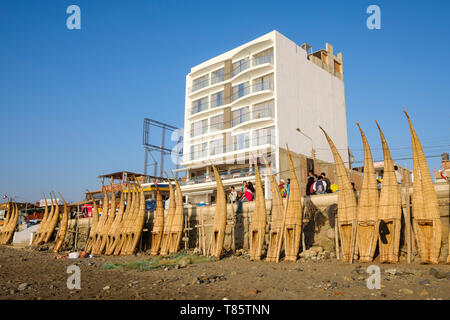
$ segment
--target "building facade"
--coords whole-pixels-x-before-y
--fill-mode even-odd
[[[342,54],[334,55],[332,46],[326,43],[326,49],[310,53],[310,46],[304,43],[301,47],[275,30],[265,35],[193,67],[186,78],[185,119],[184,128],[183,165],[187,170],[187,180],[181,189],[189,198],[189,202],[214,202],[214,182],[211,178],[211,164],[217,165],[222,176],[225,186],[238,185],[244,180],[254,180],[252,163],[264,164],[262,154],[270,162],[273,172],[289,177],[286,152],[287,145],[294,155],[303,158],[295,162],[301,176],[314,167],[316,161],[333,162],[331,151],[318,125],[323,127],[332,138],[340,152],[344,162],[349,163]],[[265,194],[270,197],[269,190]]]

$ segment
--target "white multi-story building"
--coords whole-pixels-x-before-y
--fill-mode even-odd
[[[191,202],[210,201],[213,194],[214,182],[210,180],[212,163],[218,166],[223,175],[225,186],[236,185],[243,181],[254,179],[251,167],[252,161],[262,162],[257,155],[264,154],[270,160],[273,172],[287,173],[286,144],[294,155],[303,155],[306,161],[297,163],[298,167],[305,167],[301,174],[314,167],[314,159],[329,162],[334,162],[327,142],[319,128],[319,124],[327,131],[340,151],[344,161],[348,163],[347,129],[343,74],[342,53],[334,55],[332,46],[326,43],[326,49],[308,53],[311,47],[305,43],[301,47],[275,30],[265,35],[193,67],[186,78],[185,121],[184,128],[183,164],[187,169],[187,183],[183,187]]]

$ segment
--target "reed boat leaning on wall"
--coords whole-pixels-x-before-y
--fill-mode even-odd
[[[377,183],[371,150],[366,137],[358,122],[357,125],[360,131],[364,149],[364,172],[361,191],[359,195],[357,214],[358,229],[357,232],[357,245],[359,249],[359,260],[363,262],[369,262],[373,260],[374,254],[376,249],[378,237],[377,226],[377,221],[379,198]]]
[[[423,150],[415,130],[408,114],[404,111],[409,123],[413,154],[413,193],[412,200],[413,212],[413,223],[422,263],[439,263],[439,256],[441,247],[442,233],[442,224],[440,218],[440,211],[437,197]]]
[[[102,207],[102,211],[98,224],[97,232],[97,236],[95,242],[92,252],[94,254],[100,254],[99,251],[100,248],[104,237],[106,237],[105,231],[105,226],[107,222],[108,218],[109,208],[109,200],[108,195],[106,189],[104,189],[104,197]]]
[[[264,194],[260,175],[257,163],[255,162],[254,166],[255,170],[255,208],[253,212],[250,227],[250,260],[261,260],[261,257],[264,244],[264,240],[266,231],[266,211]]]
[[[42,234],[43,226],[45,226],[46,223],[48,218],[49,213],[48,206],[45,194],[43,194],[44,198],[44,213],[43,218],[40,223],[36,232],[33,237],[32,244],[33,245],[35,245],[37,240],[40,236]]]
[[[348,177],[346,168],[338,151],[333,142],[324,129],[320,125],[320,128],[323,132],[330,146],[335,162],[339,188],[338,197],[338,220],[339,232],[341,240],[342,257],[342,261],[348,262],[352,263],[355,250],[355,246],[357,231],[357,208],[355,195]]]
[[[379,202],[378,219],[378,224],[377,229],[379,232],[380,263],[397,263],[399,259],[400,230],[401,228],[401,197],[400,190],[395,173],[394,165],[389,148],[383,133],[378,123],[375,121],[379,130],[381,140],[383,149],[384,159],[384,169],[382,185]]]
[[[282,199],[281,194],[279,190],[278,184],[275,177],[272,173],[270,166],[267,162],[267,160],[263,157],[269,177],[270,181],[272,196],[272,201],[271,218],[269,236],[269,241],[267,254],[266,261],[271,262],[279,262],[280,253],[283,241],[284,221],[285,217],[284,210],[285,210]]]
[[[111,203],[109,207],[109,210],[108,215],[100,233],[101,241],[99,241],[99,246],[97,247],[96,254],[102,254],[103,252],[106,248],[109,232],[113,223],[115,219],[116,213],[116,198],[115,193],[113,187],[113,179],[111,176],[111,183],[110,181],[111,191]]]
[[[9,221],[11,221],[11,219],[13,212],[13,204],[12,202],[8,202],[8,204],[6,212],[6,217],[4,221],[3,225],[0,231],[0,244],[4,244],[4,239],[6,239],[6,236],[8,232]]]
[[[50,242],[49,241],[53,234],[57,225],[59,218],[59,205],[57,201],[57,198],[55,193],[53,193],[54,197],[55,209],[52,217],[50,221],[49,220],[49,225],[45,234],[44,241],[43,239],[44,243]]]
[[[132,200],[131,209],[127,220],[125,223],[122,241],[118,248],[118,254],[123,255],[128,255],[127,251],[132,238],[133,228],[137,214],[136,215],[138,208],[139,204],[138,193],[136,186],[133,186],[132,196]]]
[[[145,219],[145,196],[144,191],[141,186],[138,190],[138,195],[135,210],[135,215],[133,220],[133,224],[131,226],[131,231],[129,237],[128,244],[125,250],[125,255],[132,255],[135,251],[142,235]]]
[[[133,208],[134,198],[131,186],[131,184],[128,184],[127,189],[127,202],[125,211],[123,215],[115,241],[113,244],[113,255],[119,255],[124,245],[126,239],[126,235],[130,221],[130,216],[131,218]]]
[[[7,220],[2,228],[1,238],[0,243],[6,245],[10,243],[14,235],[18,220],[19,214],[17,203],[13,202],[11,202],[11,204],[8,209],[8,215],[9,219]]]
[[[151,232],[152,238],[151,244],[150,255],[158,255],[161,243],[163,233],[164,229],[164,208],[163,203],[162,196],[157,183],[155,183],[156,191],[156,209],[154,214],[153,223],[153,227]]]
[[[215,180],[217,187],[216,208],[214,216],[214,220],[212,229],[210,245],[210,249],[207,255],[214,256],[218,259],[220,259],[223,249],[227,220],[227,207],[226,198],[221,178],[216,167],[213,165],[212,167],[214,172]]]
[[[174,253],[178,252],[184,228],[184,214],[183,197],[182,193],[181,188],[178,181],[174,177],[174,181],[176,186],[176,207],[171,229],[170,234],[170,238],[169,253]]]
[[[171,180],[167,177],[169,188],[169,206],[167,214],[167,219],[165,219],[164,224],[164,229],[162,241],[160,251],[160,255],[167,255],[169,251],[170,241],[170,235],[176,209],[175,196],[175,194]]]
[[[115,250],[116,238],[119,236],[120,232],[120,227],[122,222],[125,204],[125,194],[122,189],[121,191],[118,211],[115,217],[114,221],[109,230],[107,236],[107,240],[106,244],[105,253],[106,255],[110,255],[113,254],[114,248]]]
[[[287,146],[290,171],[290,192],[288,198],[284,228],[285,246],[285,261],[296,261],[298,256],[300,246],[302,229],[303,211],[302,212],[303,204],[302,197],[300,193],[300,189],[298,181],[290,152]]]
[[[68,225],[69,218],[69,214],[67,204],[64,199],[62,195],[58,192],[62,200],[64,205],[63,214],[58,232],[56,238],[55,244],[53,248],[53,252],[56,253],[60,250],[64,242],[66,236]]]
[[[93,247],[95,243],[98,231],[97,232],[99,219],[98,213],[98,209],[97,204],[93,196],[91,194],[91,198],[93,203],[92,216],[90,229],[89,233],[88,242],[86,248],[86,252],[91,253]]]
[[[41,231],[39,235],[35,236],[35,240],[34,245],[39,245],[43,243],[48,229],[54,214],[54,212],[55,208],[52,194],[51,192],[49,193],[50,197],[50,210],[47,216],[47,218],[45,222],[41,222],[42,226],[40,228]]]

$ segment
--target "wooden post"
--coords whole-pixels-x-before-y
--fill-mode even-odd
[[[407,247],[407,263],[411,263],[412,255],[412,251],[411,224],[410,202],[409,185],[409,176],[410,175],[406,176],[407,170],[403,170],[403,176],[405,188],[405,204],[406,208],[405,213],[405,222],[406,234],[405,232]]]
[[[339,231],[338,222],[337,211],[335,214],[335,227],[334,225],[335,231],[335,242],[336,256],[337,260],[340,260],[340,254],[339,237]]]

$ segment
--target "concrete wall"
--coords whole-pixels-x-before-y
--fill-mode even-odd
[[[344,87],[344,82],[307,59],[306,51],[276,31],[275,46],[275,75],[277,128],[279,133],[279,146],[284,148],[287,142],[291,150],[311,157],[311,141],[295,129],[299,128],[313,140],[317,158],[329,162],[334,162],[328,143],[318,126],[322,126],[330,136],[338,149],[344,162],[348,163],[348,155],[346,113]]]

